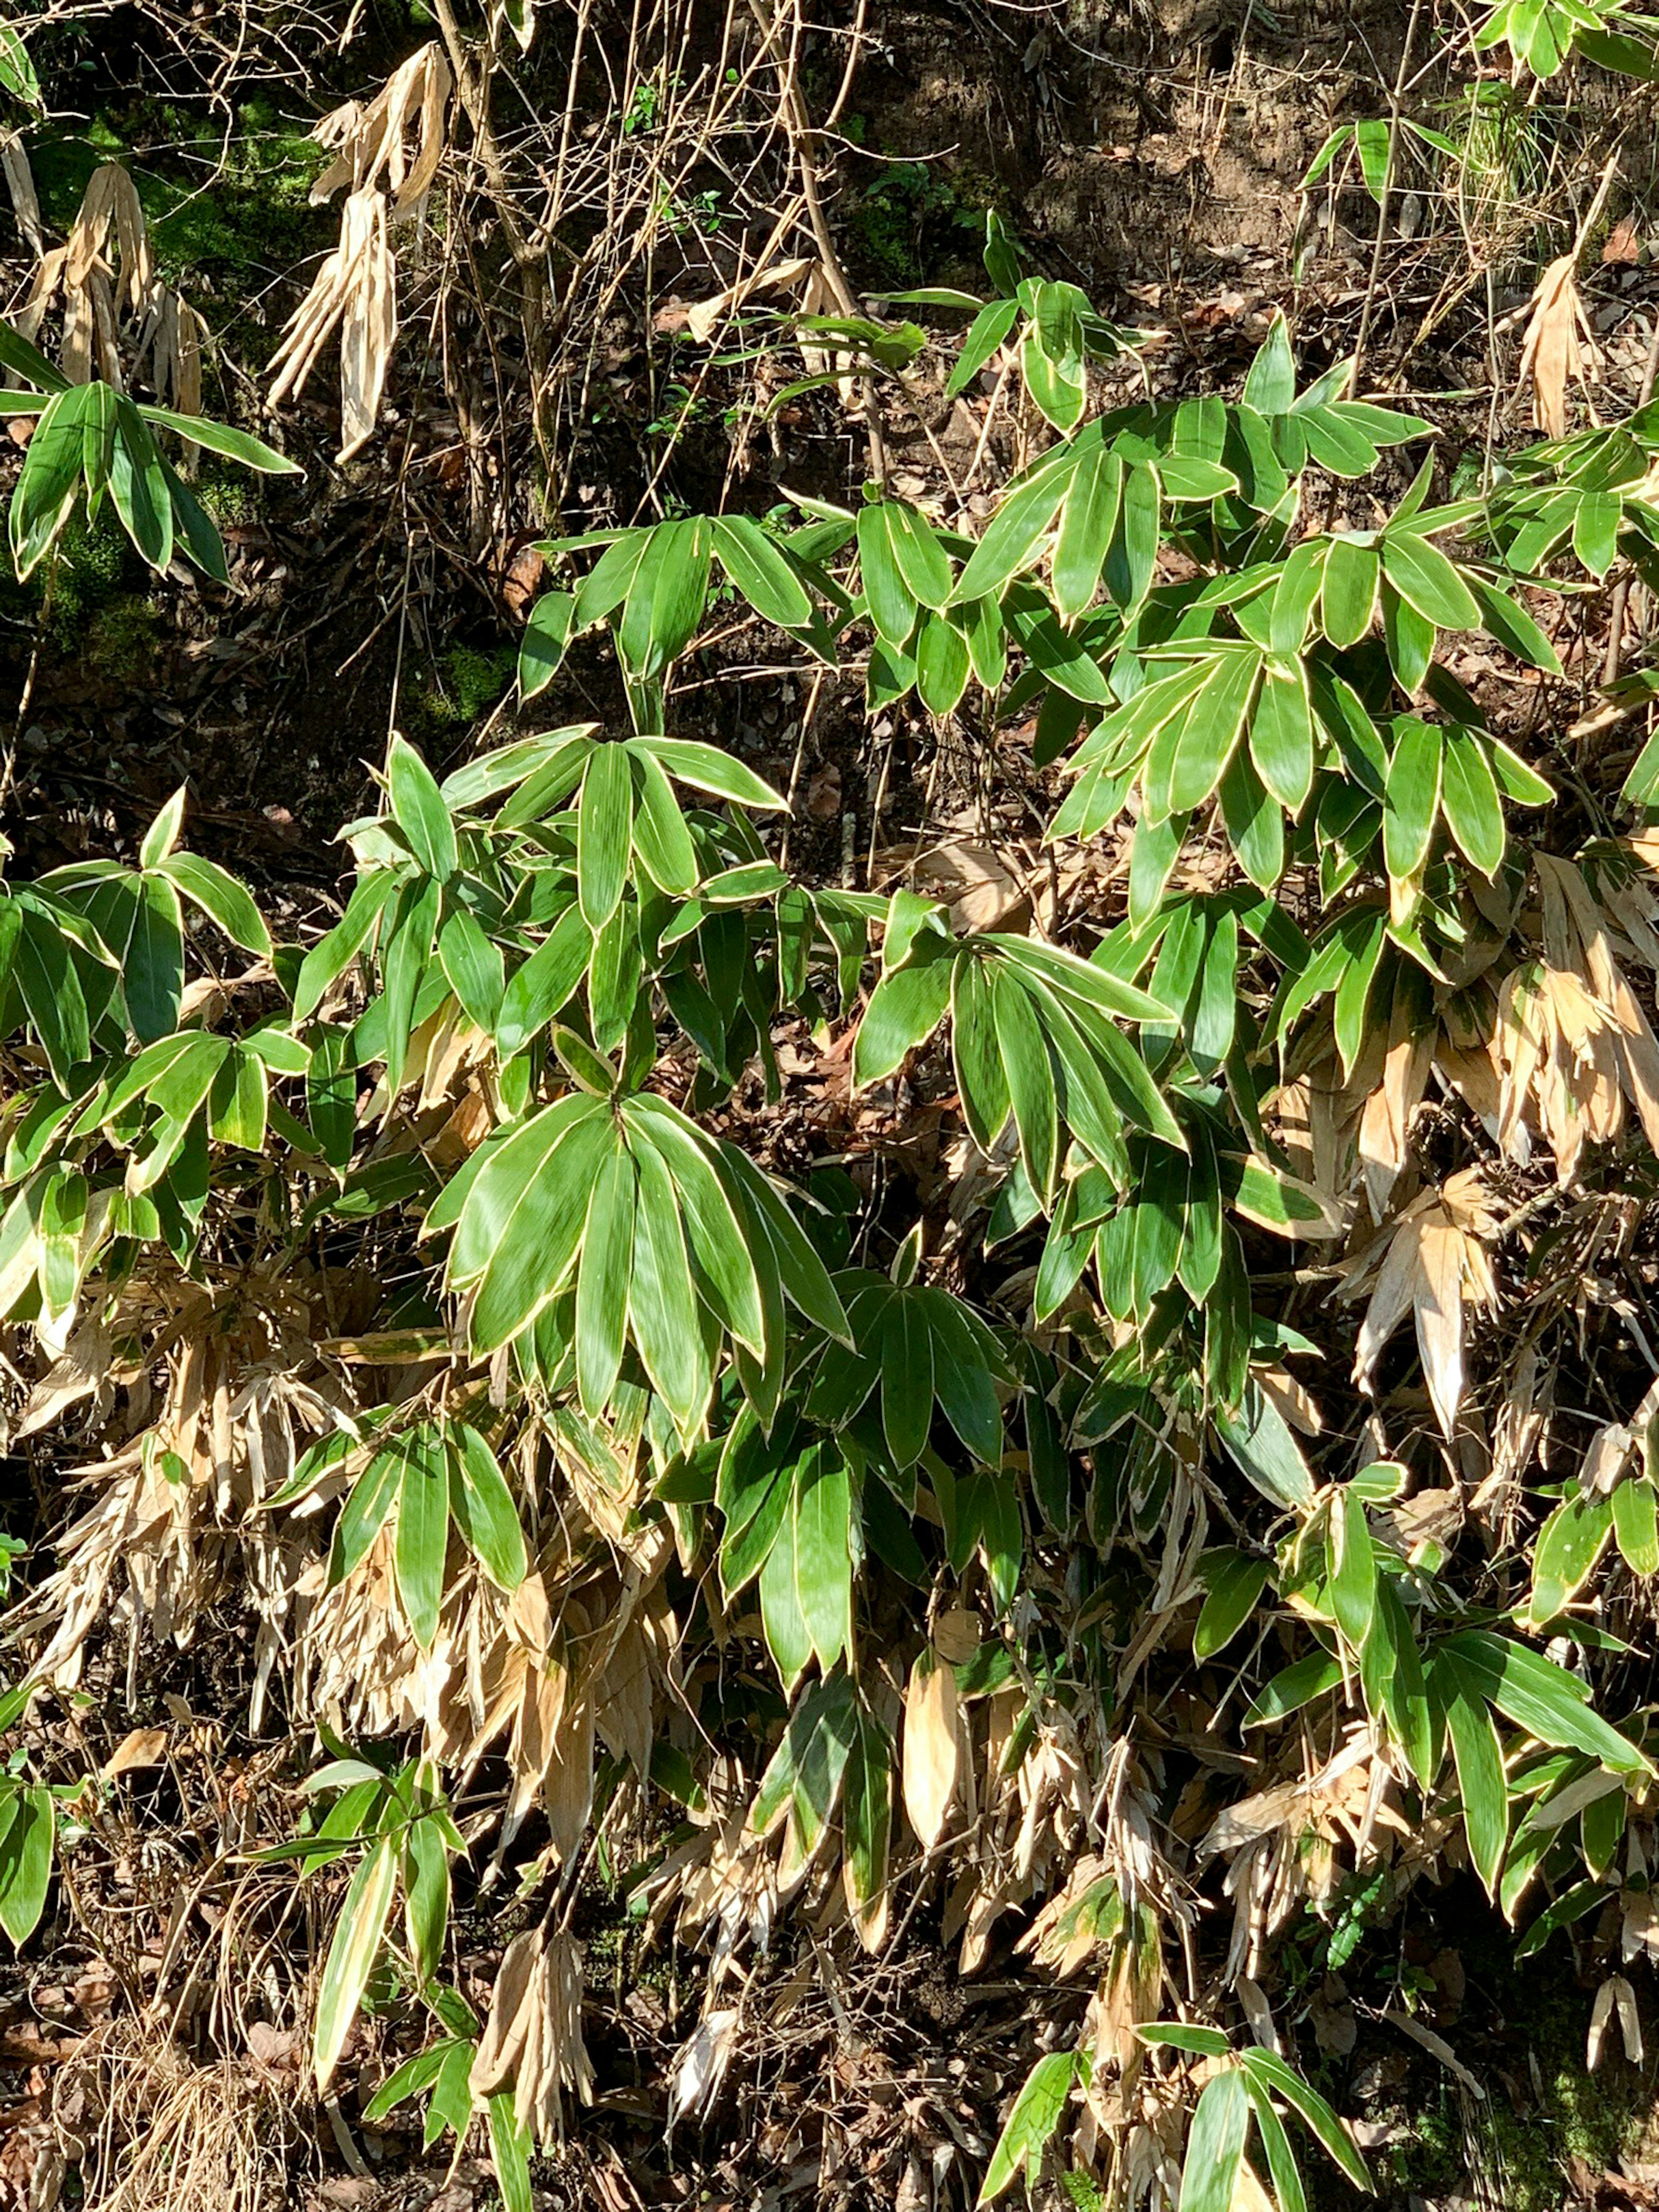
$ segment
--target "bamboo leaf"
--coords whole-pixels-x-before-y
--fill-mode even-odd
[[[319,2095],[327,2089],[364,1996],[386,1929],[396,1887],[397,1850],[395,1838],[386,1834],[375,1842],[355,1872],[335,1927],[319,1994],[313,2045],[313,2070]]]

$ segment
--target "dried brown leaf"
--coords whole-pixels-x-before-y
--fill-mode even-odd
[[[902,1735],[902,1786],[906,1814],[923,1848],[931,1849],[943,1835],[957,1785],[960,1750],[959,1703],[953,1668],[929,1650],[923,1653],[913,1666],[906,1693]]]
[[[1558,257],[1547,267],[1534,294],[1518,369],[1518,384],[1532,386],[1534,424],[1551,438],[1563,437],[1566,430],[1565,392],[1569,380],[1584,380],[1586,368],[1595,361],[1592,331],[1576,283],[1576,252]]]

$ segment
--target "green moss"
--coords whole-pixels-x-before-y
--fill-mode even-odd
[[[125,684],[136,684],[149,674],[160,636],[161,611],[152,600],[136,593],[122,593],[97,611],[87,628],[83,653],[89,667],[100,676]]]
[[[441,652],[434,667],[415,683],[410,703],[415,719],[430,727],[468,727],[497,705],[514,678],[517,651],[510,643],[481,648],[464,644],[453,644]]]
[[[1566,2197],[1564,2165],[1577,2157],[1597,2172],[1615,2169],[1620,2151],[1632,2147],[1646,2122],[1651,2099],[1641,2073],[1614,2057],[1594,2075],[1585,2067],[1585,2042],[1592,1997],[1578,1983],[1571,1953],[1561,1941],[1517,1966],[1510,1954],[1513,1937],[1495,1921],[1484,1925],[1473,1919],[1457,1947],[1472,1990],[1481,1990],[1481,2005],[1468,2009],[1470,2034],[1441,2028],[1455,2051],[1482,2079],[1488,2094],[1479,2104],[1461,2100],[1448,2075],[1431,2061],[1413,2061],[1412,2081],[1389,2105],[1366,2115],[1402,2131],[1375,2160],[1379,2179],[1431,2201],[1475,2192],[1513,2212],[1559,2212]],[[1342,2106],[1346,2069],[1314,2066],[1322,2088]],[[1333,2208],[1346,2197],[1310,2172],[1313,2202]],[[1484,2022],[1490,2005],[1507,2026],[1496,2035]]]
[[[308,204],[309,188],[328,157],[311,139],[303,120],[281,116],[269,103],[256,98],[240,106],[228,134],[204,130],[200,115],[167,103],[143,100],[118,115],[101,114],[72,136],[41,137],[30,150],[44,212],[58,228],[71,224],[89,177],[100,163],[115,158],[130,168],[145,214],[158,270],[200,307],[221,283],[240,306],[244,289],[235,280],[288,269],[325,234],[329,217]]]
[[[246,472],[210,464],[203,466],[191,488],[201,506],[220,530],[252,521],[260,511],[258,488],[260,480]]]
[[[88,525],[83,509],[78,507],[59,540],[56,561],[44,562],[22,589],[39,614],[44,613],[49,638],[56,649],[65,653],[85,648],[94,623],[119,600],[129,596],[130,544],[108,505],[104,506],[94,523]]]
[[[884,166],[860,198],[845,203],[848,226],[869,264],[896,288],[942,281],[957,258],[977,258],[977,241],[983,240],[985,210],[1000,195],[994,183],[964,167],[947,173],[938,164],[900,160]],[[995,198],[981,197],[988,189]]]

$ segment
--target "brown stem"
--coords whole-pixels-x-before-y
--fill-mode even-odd
[[[783,124],[799,172],[802,196],[826,283],[842,315],[857,315],[858,303],[841,262],[823,203],[814,141],[816,135],[788,56],[778,51],[776,27],[765,0],[748,0],[765,46],[775,53],[780,75]],[[889,467],[872,376],[860,376],[863,411],[868,440],[872,472],[885,491],[889,479]],[[850,70],[836,107],[844,100]]]
[[[1382,258],[1386,242],[1391,198],[1398,166],[1398,150],[1402,122],[1402,106],[1424,0],[1413,0],[1396,76],[1390,95],[1389,129],[1384,174],[1378,198],[1377,228],[1353,359],[1350,390],[1358,395],[1371,319],[1379,286]]]
[[[1615,682],[1620,675],[1622,650],[1622,641],[1632,580],[1628,573],[1620,579],[1615,588],[1610,608],[1610,626],[1601,679],[1604,689]],[[1644,368],[1638,405],[1639,410],[1650,403],[1659,374],[1659,318],[1656,318],[1655,327]]]
[[[512,190],[489,113],[491,59],[489,51],[478,64],[457,22],[452,0],[433,0],[433,6],[471,134],[473,147],[488,185],[495,212],[520,276],[526,354],[531,369],[538,441],[552,338],[556,326],[545,240],[526,231],[513,201]]]

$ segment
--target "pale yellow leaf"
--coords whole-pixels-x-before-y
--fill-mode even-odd
[[[161,1763],[167,1744],[167,1730],[160,1728],[137,1728],[127,1735],[100,1771],[101,1778],[107,1781],[125,1772],[154,1766]]]
[[[954,1670],[928,1650],[921,1655],[913,1668],[907,1689],[902,1735],[902,1787],[906,1814],[923,1847],[931,1849],[942,1837],[957,1786],[959,1756],[959,1705]]]

